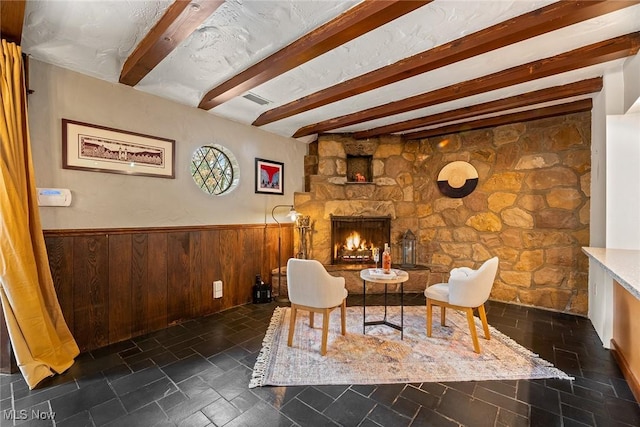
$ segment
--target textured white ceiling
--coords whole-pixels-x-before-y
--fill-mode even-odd
[[[153,94],[195,107],[207,91],[357,4],[352,1],[290,0],[284,1],[228,0],[191,36],[143,79],[135,88]],[[319,90],[552,3],[548,1],[520,0],[453,1],[437,0],[253,89],[252,93],[273,102],[263,107],[239,96],[213,109],[211,113],[249,124],[265,111]],[[172,2],[168,1],[36,1],[28,0],[22,44],[23,51],[36,59],[116,83],[126,58]],[[332,104],[266,125],[265,130],[287,136],[306,125],[471,79],[535,60],[559,54],[582,46],[640,30],[640,4],[607,15],[525,41]],[[402,114],[352,126],[335,131],[355,131],[440,112],[546,87],[602,75],[606,69],[619,66],[622,60],[608,63]]]

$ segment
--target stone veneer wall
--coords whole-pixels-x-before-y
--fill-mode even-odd
[[[312,151],[308,162],[318,174],[306,177],[310,192],[296,194],[294,202],[297,211],[311,217],[312,229],[309,235],[309,256],[326,264],[330,263],[330,215],[392,215],[392,244],[394,260],[399,260],[401,235],[410,228],[418,238],[418,262],[431,268],[430,284],[445,280],[451,268],[464,265],[476,268],[485,260],[495,255],[501,260],[498,275],[491,294],[492,299],[586,315],[588,306],[588,262],[580,247],[589,245],[589,210],[591,155],[590,146],[590,113],[581,113],[415,141],[404,141],[399,135],[362,140],[336,135],[323,135],[318,140],[317,155]],[[458,160],[468,161],[478,170],[479,184],[472,194],[461,199],[447,198],[439,192],[436,183],[438,173],[447,163]],[[373,184],[346,184],[346,153],[373,155]]]

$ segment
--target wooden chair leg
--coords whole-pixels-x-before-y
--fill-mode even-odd
[[[432,306],[431,302],[428,298],[427,300],[426,307],[426,331],[427,337],[431,337],[432,333]]]
[[[287,345],[291,348],[292,344],[294,333],[297,310],[297,308],[293,303],[291,306],[290,321],[288,338]]]
[[[322,356],[326,355],[327,347],[327,342],[329,323],[330,310],[328,309],[324,309],[323,314],[322,340],[321,343],[321,350],[320,352]]]
[[[310,311],[309,314],[309,324],[310,328],[314,329],[314,312]]]
[[[478,309],[479,315],[482,321],[482,322],[486,340],[490,340],[490,335],[486,314],[484,304],[478,307]]]
[[[443,305],[440,306],[441,310],[441,326],[446,326],[445,322],[446,314],[446,307]]]
[[[467,319],[469,324],[470,332],[473,342],[474,350],[476,353],[480,353],[480,349],[478,340],[472,308],[466,308]]]
[[[344,335],[346,334],[346,299],[344,299],[341,306],[341,334]]]

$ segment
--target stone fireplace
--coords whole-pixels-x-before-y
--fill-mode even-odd
[[[341,216],[331,215],[331,264],[371,264],[375,263],[372,256],[372,248],[383,248],[385,243],[390,243],[391,216],[376,217],[354,216]]]
[[[404,158],[405,145],[399,136],[380,139],[359,140],[334,135],[320,137],[318,144],[310,144],[310,154],[305,160],[306,182],[305,187],[307,191],[295,194],[294,203],[296,210],[310,218],[309,245],[308,258],[319,260],[331,274],[345,278],[349,294],[362,294],[363,282],[359,275],[361,269],[373,267],[375,262],[371,259],[371,246],[383,249],[385,243],[390,243],[393,262],[397,268],[401,260],[401,238],[408,229],[417,234],[420,222],[414,217],[415,209],[413,171],[409,160]],[[404,292],[422,293],[426,285],[444,281],[444,272],[435,271],[425,264],[427,252],[422,252],[424,257],[416,268],[411,269],[409,281],[404,284]],[[355,230],[361,244],[354,248],[344,248]],[[381,293],[385,287],[370,286],[366,292]],[[399,292],[399,285],[390,285],[389,292]],[[364,176],[364,181],[357,181],[357,174]]]
[[[320,261],[334,274],[345,277],[350,294],[364,292],[359,272],[365,266],[359,263],[333,264],[332,216],[390,217],[390,243],[393,262],[398,265],[402,258],[402,236],[410,229],[416,236],[417,266],[409,271],[409,280],[404,287],[405,292],[423,292],[426,285],[447,281],[451,268],[462,266],[476,268],[493,255],[500,257],[500,268],[491,293],[491,299],[548,308],[564,312],[587,313],[588,304],[588,260],[580,248],[589,245],[591,151],[590,147],[591,113],[581,113],[420,140],[404,140],[400,134],[359,140],[336,134],[319,135],[318,141],[309,145],[309,154],[305,159],[305,191],[294,195],[295,210],[310,217],[308,257]],[[440,193],[437,183],[438,173],[447,163],[466,160],[478,170],[479,182],[474,192],[463,198],[450,198]],[[365,176],[365,182],[353,181],[354,172]],[[370,157],[371,176],[367,177]]]
[[[307,192],[296,194],[294,204],[301,213],[310,217],[309,251],[308,257],[327,265],[358,268],[358,264],[374,265],[370,253],[371,246],[383,248],[385,243],[390,243],[393,252],[399,250],[397,243],[406,229],[413,228],[416,232],[417,222],[410,223],[397,217],[396,208],[405,196],[398,186],[396,180],[389,179],[386,172],[394,173],[395,169],[407,169],[404,164],[388,163],[390,154],[387,143],[382,148],[378,139],[369,141],[357,141],[350,138],[341,138],[336,136],[327,141],[323,136],[318,146],[317,164],[312,165],[309,156],[307,172],[309,179]],[[353,253],[341,253],[352,231],[358,231],[360,239],[368,242],[359,250],[351,249]],[[402,145],[393,144],[393,154],[400,154]],[[410,180],[410,171],[406,170],[405,178]],[[357,175],[363,176],[364,180],[358,181]],[[391,254],[397,260],[397,254]]]

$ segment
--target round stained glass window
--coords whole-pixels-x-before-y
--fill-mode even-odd
[[[196,184],[205,192],[212,195],[219,195],[227,193],[233,190],[239,181],[238,170],[238,166],[234,156],[230,151],[223,147],[218,145],[207,145],[198,148],[193,154],[191,164],[191,174]]]

